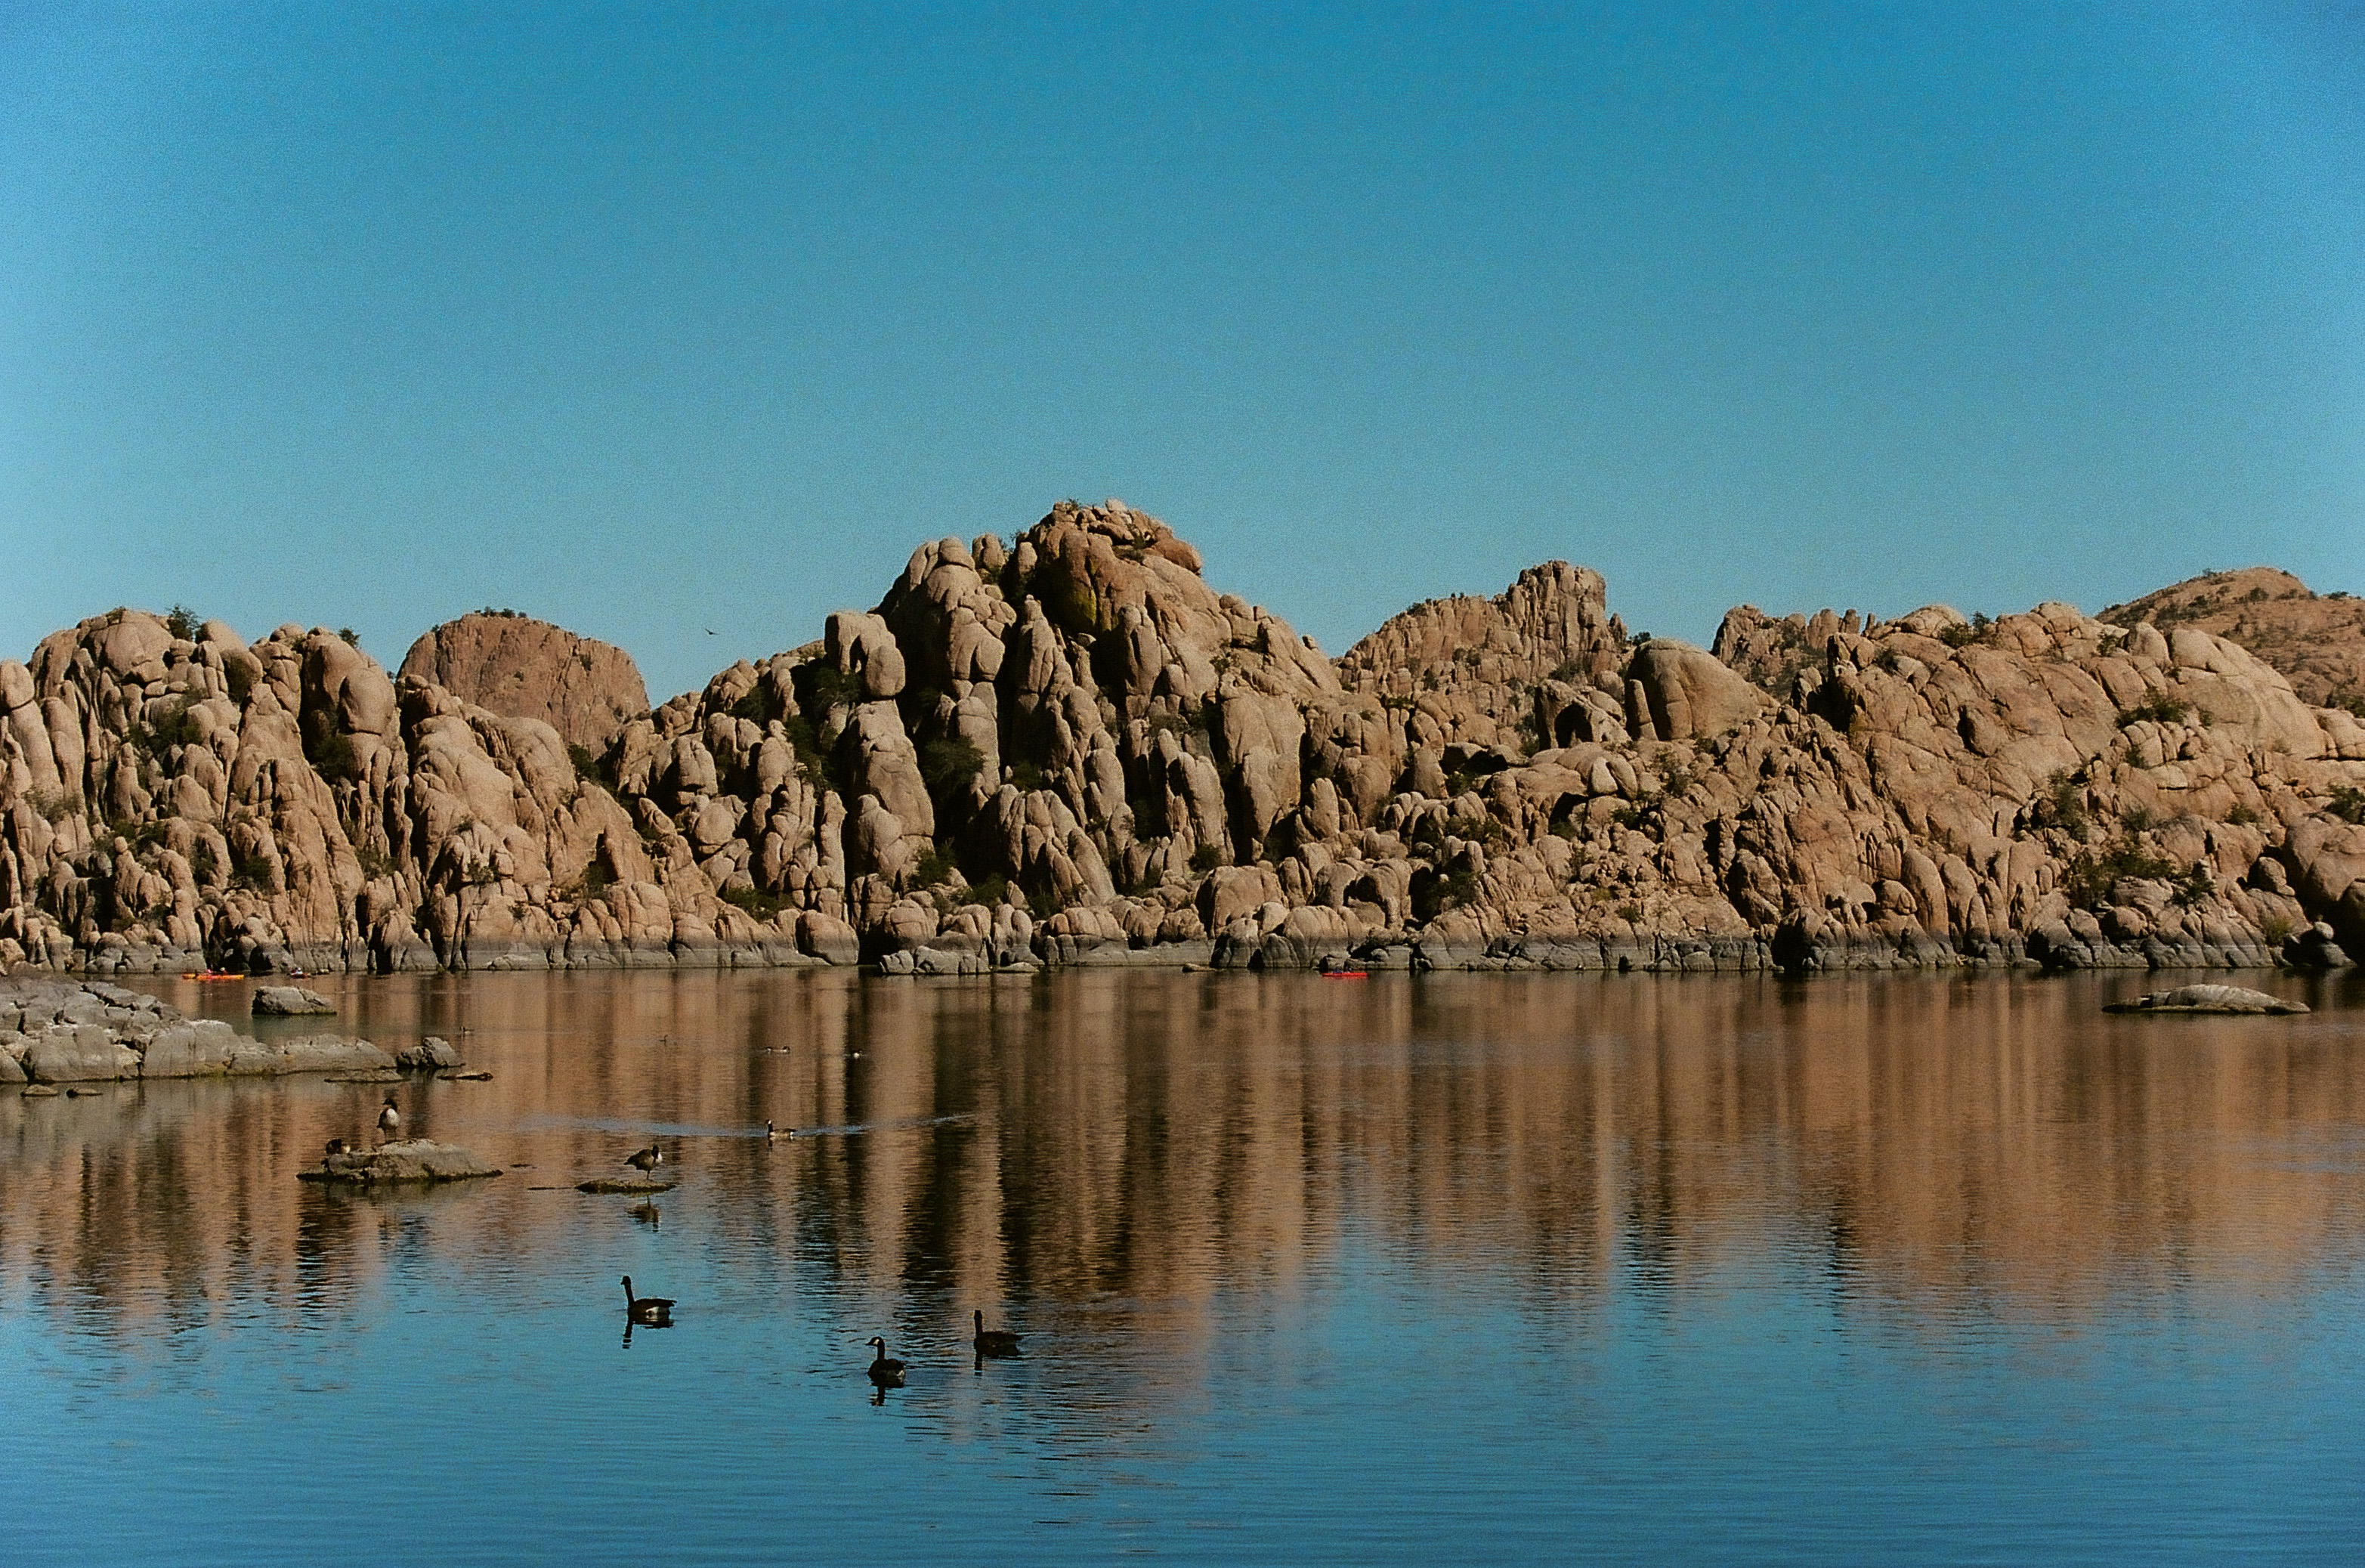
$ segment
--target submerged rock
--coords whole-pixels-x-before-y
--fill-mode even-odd
[[[421,1138],[368,1148],[350,1149],[326,1156],[319,1166],[298,1173],[300,1181],[335,1184],[375,1185],[416,1182],[432,1183],[499,1176],[501,1169],[486,1163],[466,1149]]]
[[[2103,1011],[2114,1014],[2148,1013],[2191,1014],[2199,1014],[2244,1015],[2307,1014],[2311,1010],[2304,1004],[2248,989],[2214,984],[2198,984],[2146,994],[2132,1001],[2108,1003]]]
[[[295,986],[266,986],[258,989],[252,1000],[252,1012],[255,1016],[288,1016],[333,1015],[337,1011],[334,1003],[325,997],[309,990]]]

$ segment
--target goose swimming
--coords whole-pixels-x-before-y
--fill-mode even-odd
[[[1021,1335],[1003,1329],[987,1329],[983,1323],[982,1313],[981,1308],[973,1313],[974,1332],[973,1348],[978,1356],[1007,1357],[1019,1354]]]
[[[873,1383],[880,1387],[902,1386],[906,1362],[902,1360],[887,1357],[884,1338],[874,1337],[867,1342],[878,1352],[869,1368],[869,1376]]]
[[[628,1323],[656,1327],[671,1327],[671,1313],[676,1302],[671,1298],[640,1298],[635,1295],[630,1275],[622,1276],[622,1282],[627,1297]]]

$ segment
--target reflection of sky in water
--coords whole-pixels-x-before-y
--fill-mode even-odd
[[[0,1551],[8,1561],[698,1561],[1185,1558],[1608,1558],[2326,1560],[2365,1533],[2365,1070],[2340,988],[2314,1018],[2201,1027],[2100,1019],[2104,983],[1744,982],[1432,978],[1328,990],[1293,979],[1079,977],[1038,987],[651,976],[340,981],[380,1043],[470,1020],[469,1053],[495,1080],[398,1089],[422,1126],[523,1170],[474,1188],[358,1200],[298,1188],[291,1174],[384,1092],[315,1082],[127,1087],[96,1101],[0,1102],[0,1429],[17,1434]],[[659,1226],[576,1191],[656,1128],[671,1137]],[[681,1303],[678,1327],[623,1338],[622,1274]],[[1027,1356],[976,1367],[965,1344],[972,1306],[1026,1333]],[[877,1407],[863,1372],[873,1332],[913,1370]],[[747,1132],[767,1119],[868,1131],[768,1146]]]

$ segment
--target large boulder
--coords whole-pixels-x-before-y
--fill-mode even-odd
[[[439,625],[419,638],[406,655],[399,674],[446,689],[465,701],[509,717],[535,719],[549,724],[569,745],[603,754],[625,723],[650,708],[644,682],[632,657],[620,648],[511,611],[479,611]]]
[[[254,1016],[291,1016],[334,1015],[337,1006],[329,999],[307,988],[292,986],[259,986],[252,999],[252,1012]]]
[[[298,1181],[364,1187],[393,1184],[444,1182],[494,1177],[503,1174],[499,1167],[487,1163],[465,1148],[421,1138],[365,1148],[349,1149],[327,1155],[319,1166],[299,1172]]]
[[[1676,640],[1653,639],[1638,650],[1628,667],[1630,722],[1636,735],[1667,741],[1704,738],[1729,732],[1754,718],[1765,702],[1758,689],[1707,651]]]

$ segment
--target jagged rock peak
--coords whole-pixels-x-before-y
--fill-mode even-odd
[[[1777,620],[1750,603],[1728,610],[1709,647],[1712,655],[1752,684],[1777,697],[1788,697],[1800,672],[1821,666],[1830,638],[1841,633],[1857,636],[1865,631],[1865,618],[1854,609],[1842,615],[1826,607],[1810,617],[1796,611]]]
[[[633,658],[621,648],[510,610],[476,611],[434,627],[411,644],[399,674],[444,688],[464,700],[508,717],[537,719],[551,725],[567,744],[603,753],[627,721],[649,710],[645,683]]]
[[[1350,649],[1339,661],[1339,680],[1345,689],[1406,696],[1417,689],[1471,684],[1533,684],[1552,678],[1584,684],[1622,661],[1626,634],[1622,622],[1608,613],[1606,580],[1591,569],[1555,560],[1529,567],[1501,594],[1489,599],[1462,594],[1423,601],[1394,616]]]

